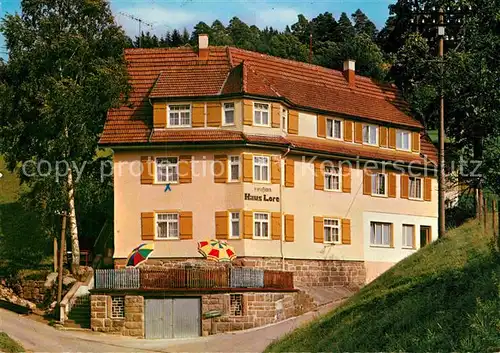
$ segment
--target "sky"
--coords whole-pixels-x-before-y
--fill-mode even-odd
[[[337,20],[341,13],[345,12],[349,15],[359,8],[380,28],[383,26],[388,16],[388,5],[397,0],[311,0],[307,1],[293,0],[237,0],[231,1],[209,0],[109,0],[117,21],[125,30],[129,36],[135,36],[139,31],[139,26],[137,22],[120,13],[134,16],[150,24],[152,28],[144,24],[142,30],[161,35],[176,28],[182,30],[185,26],[189,31],[197,23],[201,21],[211,24],[215,19],[220,19],[226,26],[232,17],[236,16],[249,25],[256,24],[260,29],[268,25],[281,30],[287,26],[296,22],[298,14],[303,14],[310,19],[323,12],[332,12]],[[0,0],[0,17],[20,10],[20,0]],[[0,36],[0,57],[6,58],[4,39]]]

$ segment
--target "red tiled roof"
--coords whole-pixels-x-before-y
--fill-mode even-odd
[[[152,143],[164,143],[193,142],[218,142],[216,143],[224,142],[237,141],[244,142],[244,136],[242,132],[237,131],[214,129],[204,129],[180,130],[162,129],[164,130],[155,130],[151,136],[150,141]]]

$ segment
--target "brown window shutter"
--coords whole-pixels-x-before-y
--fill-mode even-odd
[[[287,158],[285,164],[285,187],[294,187],[294,160]]]
[[[154,240],[155,234],[155,217],[154,212],[143,212],[145,213],[141,213],[141,239],[144,240]]]
[[[324,190],[324,175],[322,166],[322,162],[318,161],[314,161],[314,166],[315,182],[314,180],[316,190]]]
[[[351,168],[350,166],[346,164],[342,164],[342,191],[345,193],[351,193]]]
[[[295,110],[289,110],[288,121],[288,133],[297,135],[298,133],[298,122],[299,112]]]
[[[323,217],[319,217],[315,216],[314,219],[314,242],[317,243],[323,243],[324,241],[324,232]]]
[[[393,248],[394,248],[394,225],[392,222],[390,225],[390,247]]]
[[[420,133],[418,132],[412,132],[412,151],[415,152],[419,152],[420,150]]]
[[[387,147],[388,145],[388,128],[386,127],[382,127],[382,125],[379,129],[379,137],[380,147]]]
[[[355,133],[354,142],[357,143],[363,143],[363,124],[359,122],[356,122],[355,125]]]
[[[153,184],[154,182],[154,168],[155,164],[154,162],[154,158],[149,156],[141,156],[141,184]]]
[[[192,239],[193,237],[193,217],[192,212],[188,211],[184,211],[186,212],[181,212],[179,213],[180,225],[179,230],[180,235],[180,239],[183,240]]]
[[[342,219],[342,244],[347,244],[345,245],[351,244],[351,220],[349,219]]]
[[[253,212],[251,211],[243,211],[243,238],[246,239],[252,239],[253,237]]]
[[[244,100],[243,104],[244,106],[243,124],[245,125],[249,125],[249,126],[253,125],[253,102],[249,100]]]
[[[220,102],[209,102],[211,103],[207,103],[207,126],[212,127],[219,127],[221,126],[222,118],[222,107]]]
[[[271,217],[271,227],[272,231],[271,232],[271,236],[272,240],[281,240],[282,228],[281,212],[272,212]]]
[[[388,197],[392,198],[396,198],[396,174],[392,172],[389,172],[388,175]]]
[[[405,174],[402,174],[400,177],[401,198],[404,199],[408,199],[409,197],[409,176]]]
[[[428,177],[427,177],[425,178],[424,179],[424,201],[431,201],[432,199],[432,179]]]
[[[280,157],[274,155],[271,159],[271,183],[274,184],[280,184],[281,182],[281,161]]]
[[[229,221],[228,212],[226,211],[217,211],[219,212],[215,212],[215,221],[216,235],[216,239],[228,239],[229,237]]]
[[[192,106],[192,127],[205,127],[205,103],[193,103]]]
[[[273,128],[280,128],[281,120],[281,105],[277,103],[273,103],[272,106],[272,112],[271,123]]]
[[[326,137],[326,117],[321,115],[318,115],[317,118],[317,136],[320,137]]]
[[[372,174],[370,170],[365,169],[363,172],[363,194],[366,195],[371,195],[372,193]]]
[[[192,181],[192,156],[188,155],[183,155],[179,156],[179,182],[182,183],[191,183]]]
[[[353,140],[353,122],[351,121],[345,120],[344,123],[344,140],[348,142],[352,142]]]
[[[394,149],[396,148],[396,129],[392,128],[389,128],[389,134],[388,147]]]
[[[243,156],[243,182],[248,182],[252,183],[253,181],[253,156],[252,154],[244,153]]]
[[[228,159],[227,155],[215,155],[214,158],[214,168],[213,166],[214,174],[214,182],[217,183],[226,183],[228,178],[227,171],[227,161]]]
[[[159,102],[153,104],[153,124],[155,129],[160,128],[166,128],[167,126],[167,105],[165,102],[159,103]]]
[[[285,241],[288,242],[294,242],[294,215],[285,215]]]

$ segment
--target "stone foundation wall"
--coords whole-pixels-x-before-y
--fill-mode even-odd
[[[23,299],[30,301],[36,304],[40,304],[45,303],[46,297],[50,297],[52,293],[50,288],[46,288],[44,285],[46,280],[22,280],[15,283],[9,285],[14,291],[17,295]]]
[[[124,303],[124,318],[111,318],[111,308],[112,296],[108,295],[91,295],[91,327],[93,331],[121,334],[127,336],[144,337],[144,297],[140,296],[125,296]]]
[[[284,267],[281,258],[267,258],[246,257],[236,259],[231,265],[236,266],[253,267],[271,270],[282,270],[294,272],[294,284],[298,287],[335,287],[342,286],[357,289],[363,286],[366,282],[366,272],[365,263],[361,261],[323,260],[308,260],[286,259]],[[176,268],[189,266],[194,267],[219,267],[228,266],[228,264],[218,263],[201,259],[149,259],[141,268]],[[115,260],[115,268],[124,268],[125,260]]]

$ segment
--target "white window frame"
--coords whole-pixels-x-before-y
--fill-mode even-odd
[[[411,149],[411,134],[409,131],[405,130],[396,130],[396,148],[397,150],[410,151]],[[407,135],[408,141],[408,145],[406,149],[402,144],[403,142],[403,135]],[[400,144],[398,147],[398,142],[400,142]]]
[[[418,177],[409,177],[408,180],[408,195],[409,199],[416,200],[423,200],[423,179]],[[416,194],[418,190],[417,185],[417,180],[421,181],[420,182],[420,194],[419,196]],[[414,180],[415,190],[415,195],[414,193],[412,197],[412,179]]]
[[[341,220],[336,218],[324,218],[323,221],[323,242],[327,244],[341,244],[342,240],[341,227]],[[327,240],[326,237],[326,228],[330,229],[332,240]],[[333,230],[336,229],[337,231],[338,239],[336,240],[333,239]],[[337,224],[336,225],[332,224],[327,224],[327,222],[337,222]]]
[[[339,140],[343,140],[343,120],[339,119],[329,118],[327,118],[325,122],[326,126],[325,128],[326,130],[326,137],[330,139]],[[339,130],[340,136],[338,137],[335,136],[335,122],[339,123]],[[332,127],[332,129],[329,129],[328,126],[329,121],[331,121]]]
[[[281,117],[282,131],[284,132],[288,132],[288,109],[287,109],[283,107],[281,109]]]
[[[393,234],[391,234],[392,227],[392,223],[382,222],[377,222],[374,221],[370,222],[370,246],[375,247],[380,247],[391,248]],[[381,232],[380,237],[381,242],[379,243],[374,242],[374,240],[376,241],[377,236],[376,238],[377,227],[379,227]],[[387,245],[384,241],[384,231],[385,229],[388,229]]]
[[[255,155],[253,157],[253,178],[254,182],[261,183],[270,183],[271,175],[271,169],[270,158],[269,156]],[[268,162],[265,164],[255,162],[257,158],[265,158]],[[267,167],[267,180],[262,177],[264,176],[262,170],[263,167]],[[256,166],[260,167],[259,178],[257,178],[256,167]]]
[[[167,127],[170,128],[177,128],[192,127],[192,108],[191,104],[170,104],[168,105],[167,118]],[[173,107],[190,107],[187,109],[179,110],[179,125],[172,125],[170,120],[170,116],[172,108]],[[181,119],[180,114],[183,112],[188,112],[189,114],[189,124],[181,124]]]
[[[179,158],[177,157],[156,157],[155,160],[155,183],[158,184],[174,184],[179,182]],[[173,160],[174,159],[177,161],[174,163],[168,162],[170,163],[165,164],[165,169],[166,167],[165,173],[167,180],[163,181],[158,179],[159,174],[158,172],[159,164],[160,166],[159,160],[169,160],[169,159]],[[169,173],[169,168],[171,167],[175,168],[175,173]],[[176,178],[169,179],[171,174],[175,174]]]
[[[239,239],[241,236],[241,212],[237,211],[229,211],[229,238],[232,239]],[[234,223],[238,223],[238,235],[234,235],[233,229],[233,225]],[[236,216],[237,214],[237,219],[232,217]]]
[[[415,249],[416,245],[414,243],[416,239],[415,234],[415,225],[406,224],[402,224],[402,248],[409,249]],[[411,237],[411,243],[409,246],[407,242],[409,238],[408,239],[407,229],[411,229],[412,230]]]
[[[363,144],[374,146],[378,146],[379,144],[379,128],[377,125],[369,124],[363,124],[362,133],[363,140]],[[373,143],[370,141],[371,133],[371,129],[375,129],[375,143]],[[368,128],[368,141],[365,141],[365,128]]]
[[[332,163],[326,163],[323,165],[324,183],[324,190],[327,191],[340,191],[342,190],[341,181],[341,171],[340,164]],[[336,177],[338,178],[338,188],[328,188],[327,185],[327,178],[329,177],[333,178],[332,179]],[[327,171],[327,168],[332,168],[331,172]],[[336,168],[337,172],[335,173],[334,171]],[[333,185],[333,180],[332,183]]]
[[[223,114],[223,126],[233,126],[236,124],[235,115],[235,103],[233,102],[223,102],[222,106]],[[226,119],[226,112],[228,111],[232,111],[233,113],[233,122],[228,123]],[[232,105],[232,108],[227,108],[226,105]]]
[[[271,239],[271,226],[270,213],[264,212],[253,212],[253,239],[262,239],[267,240]],[[267,236],[256,236],[256,221],[257,223],[258,221],[261,234],[263,233],[264,228],[263,224],[267,223]],[[262,219],[257,219],[258,214],[259,215],[265,215],[267,219],[266,220]]]
[[[268,103],[264,103],[254,102],[253,105],[253,125],[256,126],[262,126],[267,127],[271,126],[271,105]],[[267,124],[263,124],[262,113],[266,112],[267,114]],[[261,120],[260,124],[256,122],[256,112],[260,112]],[[257,105],[263,106],[267,106],[267,109],[260,108],[257,108]]]
[[[231,155],[229,156],[228,157],[228,182],[239,182],[241,177],[241,159],[239,155]],[[233,165],[238,167],[238,178],[234,178],[232,169]],[[238,161],[233,161],[236,157]]]
[[[171,212],[159,212],[155,214],[155,240],[180,240],[180,220],[179,213]],[[167,223],[167,231],[166,229],[167,236],[163,237],[159,236],[159,223]],[[175,223],[177,224],[176,235],[174,236],[170,236],[170,230],[171,224]],[[174,216],[175,214],[175,219],[168,219],[168,216]],[[158,219],[162,216],[167,216],[166,219]]]
[[[385,197],[388,195],[388,175],[385,173],[375,173],[371,175],[371,182],[372,196],[376,196]],[[378,193],[378,191],[376,187],[378,184],[377,180],[378,180],[379,175],[380,176],[383,175],[384,177],[384,193]],[[373,180],[375,179],[376,181]]]

